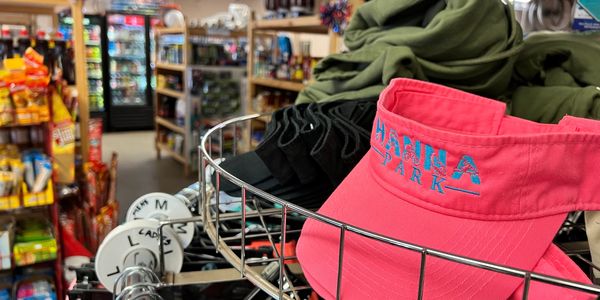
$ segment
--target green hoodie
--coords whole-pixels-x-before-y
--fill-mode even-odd
[[[600,35],[589,35],[566,33],[544,33],[533,35],[526,39],[522,50],[515,64],[514,75],[514,83],[516,87],[509,96],[509,113],[522,118],[545,123],[557,123],[566,114],[585,118],[600,119]]]
[[[435,82],[470,92],[490,97],[497,97],[506,91],[511,77],[514,63],[522,41],[522,32],[514,17],[512,8],[500,1],[456,0],[377,0],[366,3],[358,8],[345,33],[344,40],[350,52],[330,55],[318,63],[314,71],[315,82],[306,87],[298,96],[296,103],[331,101],[341,99],[349,100],[369,98],[373,100],[394,77],[406,77]]]

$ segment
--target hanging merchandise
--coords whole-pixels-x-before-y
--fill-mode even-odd
[[[66,107],[59,91],[54,88],[51,92],[52,103],[54,112],[51,127],[52,137],[52,149],[55,165],[55,179],[57,183],[62,183],[66,184],[75,182],[75,125],[73,121],[73,117]]]
[[[12,121],[21,125],[35,124],[49,121],[49,109],[46,94],[50,80],[48,68],[44,65],[44,57],[31,48],[28,48],[25,52],[24,58],[13,58],[4,60],[5,71],[3,78],[4,83],[9,89],[14,109],[10,109],[11,105],[7,102],[6,90],[2,90],[2,84],[0,84],[0,97],[4,101],[3,105],[10,111],[14,111],[14,117]],[[2,119],[8,122],[11,118],[4,114]]]
[[[389,0],[368,1],[358,8],[344,34],[344,42],[350,51],[343,53],[329,55],[318,63],[313,70],[314,83],[308,86],[299,94],[296,103],[375,98],[393,78],[405,77],[435,82],[485,96],[496,97],[505,92],[509,84],[514,63],[522,42],[522,32],[511,7],[499,1],[460,0],[446,6],[446,1],[420,2]]]
[[[369,134],[375,111],[375,101],[335,101],[337,102],[302,104],[278,110],[272,114],[272,121],[268,123],[264,138],[255,150],[232,157],[221,163],[221,167],[242,180],[273,195],[308,208],[318,208],[367,151]],[[221,190],[229,196],[240,197],[240,189],[234,184],[224,179],[220,182]],[[214,177],[212,182],[217,184]]]
[[[600,202],[593,189],[598,173],[596,166],[600,163],[596,142],[600,141],[599,124],[593,121],[567,116],[557,125],[543,125],[505,115],[505,104],[435,84],[405,79],[395,79],[381,95],[371,137],[371,149],[319,210],[320,214],[387,236],[459,255],[532,271],[542,257],[550,261],[548,248],[569,211],[600,209]],[[421,253],[403,250],[356,234],[345,234],[340,297],[347,299],[384,298],[408,299],[417,294]],[[433,258],[426,261],[424,295],[433,298],[457,299],[470,298],[508,299],[524,281],[520,279]],[[298,243],[297,254],[305,275],[314,289],[326,299],[335,299],[340,229],[309,218],[304,226]],[[549,288],[539,283],[531,283],[530,298],[539,292],[550,297],[563,299],[581,294],[573,290]],[[364,270],[386,275],[375,280]],[[562,252],[558,260],[573,264]],[[576,277],[590,283],[583,274]],[[578,195],[575,199],[558,195]],[[573,277],[568,273],[562,273],[564,277]]]
[[[88,152],[88,161],[97,163],[102,162],[102,132],[103,124],[102,119],[94,118],[95,119],[90,119],[89,123],[88,138],[90,143]]]
[[[332,29],[332,31],[340,35],[342,35],[348,24],[351,14],[352,9],[352,5],[346,0],[336,0],[334,1],[328,1],[321,5],[320,10],[320,16],[322,24]]]

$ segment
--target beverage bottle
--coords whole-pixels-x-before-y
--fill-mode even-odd
[[[13,54],[13,40],[12,35],[10,29],[6,28],[3,28],[1,34],[2,32],[2,36],[0,42],[0,59],[11,58]]]
[[[32,45],[32,41],[34,41],[35,40],[31,38],[27,29],[22,29],[19,33],[17,41],[17,47],[13,53],[17,54],[22,57],[24,54],[26,49]]]

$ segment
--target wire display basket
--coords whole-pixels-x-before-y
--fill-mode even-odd
[[[256,293],[263,292],[276,299],[302,299],[298,294],[312,290],[308,284],[299,284],[291,278],[302,272],[296,257],[285,247],[289,237],[299,235],[301,226],[297,226],[299,220],[311,219],[339,229],[339,242],[336,299],[341,299],[345,238],[349,232],[369,239],[374,243],[384,243],[420,254],[420,269],[418,277],[418,291],[414,294],[414,299],[423,299],[424,292],[426,261],[432,257],[471,267],[495,272],[523,279],[524,288],[523,299],[528,299],[531,281],[535,281],[589,293],[596,296],[600,295],[600,285],[591,285],[505,266],[454,254],[386,236],[326,216],[276,197],[241,180],[225,170],[219,164],[225,156],[224,143],[224,133],[234,140],[229,142],[229,155],[238,155],[241,149],[249,149],[249,138],[252,134],[250,124],[254,119],[264,117],[256,114],[234,118],[219,124],[211,129],[203,136],[199,150],[200,155],[199,168],[199,196],[191,200],[190,205],[198,213],[198,217],[183,219],[161,221],[159,231],[161,235],[164,226],[184,222],[202,222],[203,229],[210,238],[216,249],[238,273],[239,278],[246,279],[256,286]],[[239,187],[241,208],[239,212],[221,212],[219,207],[222,203],[221,194],[221,182],[225,179]],[[267,238],[274,258],[262,258],[248,257],[246,248],[249,240],[256,237]],[[164,280],[173,274],[164,274],[164,254],[161,243],[160,271],[164,284],[177,284],[174,279]],[[225,236],[221,233],[226,229],[231,230],[231,224],[239,225],[236,236]],[[251,231],[249,223],[262,225],[263,232]],[[279,221],[279,226],[267,226],[265,219],[275,219]],[[237,139],[245,134],[244,144]],[[246,299],[252,299],[253,295],[249,295]],[[290,227],[290,222],[296,225]]]

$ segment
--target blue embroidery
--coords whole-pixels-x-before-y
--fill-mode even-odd
[[[445,149],[437,149],[416,139],[412,139],[404,134],[400,139],[395,129],[391,128],[387,128],[387,136],[385,123],[377,117],[375,140],[385,148],[385,152],[372,145],[372,149],[382,158],[382,165],[393,169],[395,173],[399,173],[401,176],[405,176],[405,162],[410,163],[412,168],[409,180],[421,186],[424,184],[431,190],[445,195],[445,189],[465,193],[471,195],[480,196],[479,192],[456,186],[464,173],[468,174],[470,179],[473,184],[480,185],[481,181],[480,175],[474,160],[470,155],[462,155],[453,171],[451,176],[447,178],[447,171],[448,151]],[[394,159],[399,162],[390,164]],[[423,165],[421,169],[421,162]]]
[[[400,157],[400,147],[396,131],[393,129],[391,129],[389,135],[388,141],[386,145],[386,150],[389,152],[392,147],[394,148],[394,153],[396,157]]]
[[[453,173],[452,178],[458,180],[461,178],[464,173],[468,173],[470,176],[472,182],[479,185],[481,182],[476,165],[475,164],[473,158],[467,155],[463,155],[456,168]]]
[[[446,179],[445,178],[441,178],[435,175],[433,175],[433,179],[431,187],[431,190],[435,190],[442,194],[444,194],[444,192],[441,185]]]
[[[447,159],[446,161],[447,153],[445,150],[438,150],[437,156],[435,153],[434,148],[429,145],[425,145],[425,155],[424,170],[431,170],[433,165],[434,174],[438,176],[445,177],[446,175],[446,169]]]
[[[423,184],[421,182],[421,176],[422,174],[420,168],[419,170],[416,166],[412,168],[414,169],[413,170],[412,175],[410,180],[415,182],[419,184],[419,185]]]
[[[385,127],[384,123],[379,119],[381,118],[377,118],[376,129],[376,139],[379,140],[380,145],[381,143],[382,145],[385,137]]]
[[[408,136],[404,136],[403,139],[404,143],[403,160],[407,161],[412,159],[412,163],[415,167],[416,166],[420,165],[421,151],[421,144],[419,140],[415,140],[414,147],[411,140]]]

